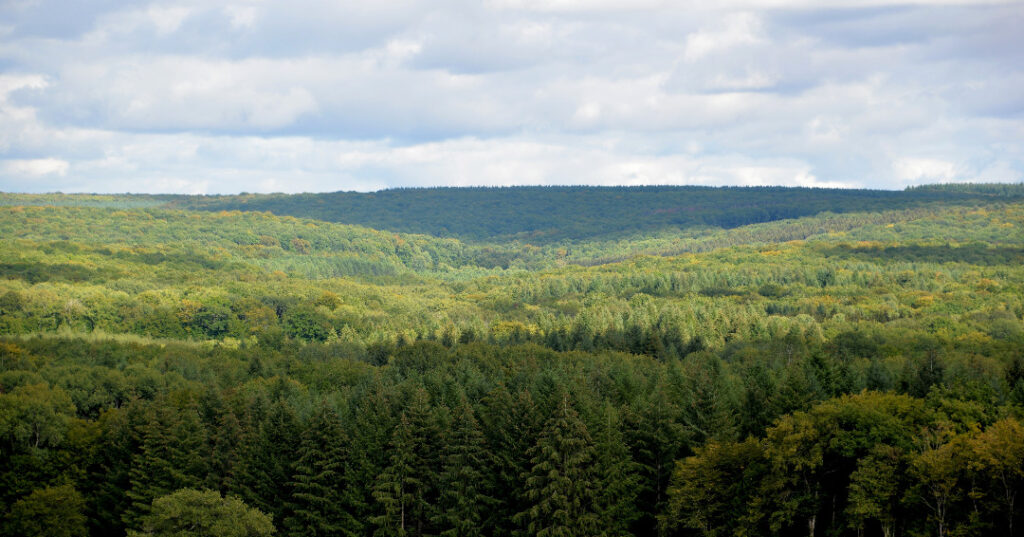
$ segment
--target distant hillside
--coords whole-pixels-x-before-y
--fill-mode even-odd
[[[234,196],[185,196],[171,198],[170,207],[216,211],[224,210],[267,211],[274,213],[370,227],[376,229],[454,237],[470,240],[520,239],[535,243],[602,238],[607,239],[698,227],[734,228],[745,225],[813,215],[824,212],[841,213],[906,209],[936,202],[972,203],[981,198],[1024,199],[1024,188],[1020,185],[942,187],[909,189],[905,191],[855,190],[770,187],[543,187],[398,189],[367,193],[345,192],[314,194],[246,194]]]

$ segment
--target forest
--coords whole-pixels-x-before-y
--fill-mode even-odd
[[[349,536],[353,537],[946,536],[1024,536],[1024,185],[930,185],[897,192],[790,188],[564,187],[399,189],[373,193],[173,195],[0,194],[0,536]]]

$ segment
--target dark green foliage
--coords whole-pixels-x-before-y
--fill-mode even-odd
[[[291,535],[306,537],[342,536],[359,535],[360,524],[351,514],[351,505],[345,500],[347,455],[348,444],[335,411],[323,400],[303,431],[291,483],[290,515],[283,522]]]
[[[731,227],[822,213],[907,208],[938,200],[960,202],[989,197],[989,191],[966,189],[909,189],[905,192],[764,187],[686,187],[652,186],[648,187],[547,187],[399,189],[368,193],[347,192],[288,195],[279,194],[174,198],[170,205],[215,211],[226,210],[263,211],[398,231],[462,237],[476,240],[515,237],[540,242],[640,232],[652,233],[668,228],[703,226]],[[1020,199],[1024,194],[1019,185],[1000,185],[1006,199]]]
[[[265,401],[261,398],[254,401],[248,412],[245,434],[231,481],[231,492],[248,504],[271,516],[276,525],[280,526],[288,514],[288,500],[291,496],[292,470],[297,457],[301,431],[292,408],[284,399],[277,399],[267,410]]]
[[[516,515],[515,519],[525,526],[527,534],[542,537],[580,537],[598,535],[600,521],[595,493],[599,478],[594,447],[588,431],[569,401],[568,395],[564,395],[545,424],[535,445],[530,451],[530,468],[525,475],[525,496],[529,503],[526,510]]]
[[[442,466],[438,484],[440,492],[437,511],[433,521],[443,537],[479,537],[487,534],[483,525],[487,513],[494,503],[491,497],[487,479],[489,472],[486,446],[473,410],[467,400],[463,399],[455,411],[451,430],[446,436],[442,457]]]
[[[392,435],[390,446],[391,455],[388,465],[378,478],[374,490],[374,495],[381,508],[380,514],[372,519],[377,529],[373,535],[386,537],[407,535],[417,537],[434,534],[433,521],[438,519],[437,507],[440,435],[436,418],[430,407],[428,394],[421,388],[413,391],[407,410],[402,413]]]
[[[180,403],[159,400],[148,407],[140,433],[141,439],[140,451],[132,457],[130,475],[130,489],[125,493],[131,504],[122,519],[129,528],[138,526],[142,517],[147,514],[153,500],[182,488],[191,488],[200,486],[207,474],[206,431],[199,418],[195,403],[187,400]]]

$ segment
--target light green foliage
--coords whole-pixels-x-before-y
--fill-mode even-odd
[[[203,491],[191,489],[181,489],[165,496],[155,499],[148,514],[141,519],[138,529],[128,531],[129,537],[266,537],[274,534],[274,527],[269,516],[246,505],[235,497],[223,497],[215,491]]]
[[[15,502],[3,519],[3,534],[12,537],[83,537],[87,535],[86,518],[84,514],[85,504],[81,494],[69,484],[36,490]]]
[[[15,387],[10,393],[0,393],[0,454],[8,455],[16,451],[59,446],[64,440],[70,420],[74,413],[74,407],[70,397],[61,388],[54,389],[43,383]]]

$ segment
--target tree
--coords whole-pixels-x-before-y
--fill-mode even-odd
[[[291,535],[303,537],[320,537],[342,535],[357,535],[360,525],[350,512],[350,507],[343,497],[345,486],[345,449],[347,442],[335,412],[324,399],[303,432],[292,479],[291,514],[284,522]]]
[[[915,495],[930,510],[930,517],[934,523],[938,537],[945,537],[949,532],[951,508],[964,491],[961,486],[962,474],[967,467],[962,460],[968,449],[964,444],[965,439],[963,435],[957,435],[947,442],[936,445],[929,445],[910,460],[910,475],[916,479]]]
[[[168,495],[155,499],[146,515],[141,518],[138,530],[129,530],[128,537],[266,537],[272,535],[275,530],[269,516],[233,497],[222,497],[217,491],[202,491],[191,489],[182,489]]]
[[[85,506],[81,494],[70,485],[61,485],[36,490],[13,504],[4,520],[5,522],[6,535],[22,537],[83,537],[87,535],[86,518],[83,513]]]
[[[597,533],[598,516],[596,512],[594,489],[597,485],[594,447],[587,429],[570,403],[568,394],[564,394],[554,413],[547,421],[535,445],[531,450],[531,467],[526,476],[526,497],[531,503],[528,509],[516,515],[517,522],[525,523],[529,534],[538,537],[590,537]]]
[[[21,451],[58,446],[65,438],[69,422],[74,415],[75,409],[71,399],[65,391],[59,388],[51,388],[45,383],[15,387],[10,393],[0,393],[0,455],[8,455],[13,451]]]
[[[798,412],[781,418],[767,433],[766,455],[771,465],[771,474],[766,482],[766,491],[776,502],[771,517],[771,524],[774,531],[786,528],[796,520],[805,520],[809,537],[815,537],[818,515],[821,508],[823,480],[821,474],[824,468],[824,452],[827,442],[822,437],[812,416],[804,412]]]
[[[483,522],[486,508],[494,502],[487,492],[487,464],[484,440],[471,405],[463,396],[456,414],[452,430],[444,447],[442,458],[443,464],[439,481],[440,496],[434,522],[441,530],[442,537],[479,537],[483,535]]]
[[[390,465],[378,478],[374,492],[375,498],[384,511],[372,519],[378,528],[374,535],[387,536],[400,536],[409,535],[419,537],[430,533],[430,524],[436,513],[437,471],[439,464],[438,444],[440,434],[429,404],[429,395],[422,387],[414,391],[408,408],[401,416],[392,436]]]
[[[1008,536],[1014,535],[1014,519],[1016,512],[1017,493],[1024,488],[1024,426],[1014,418],[1006,418],[991,425],[983,432],[971,438],[970,445],[974,455],[968,465],[973,469],[981,471],[992,480],[1005,511]]]
[[[640,483],[639,465],[633,461],[628,447],[621,431],[621,422],[616,409],[610,404],[605,403],[601,423],[597,430],[595,441],[596,486],[595,495],[595,509],[598,516],[599,537],[621,537],[630,535],[630,526],[639,516],[636,506]]]
[[[164,397],[153,402],[147,410],[147,421],[142,429],[142,441],[139,452],[134,454],[130,471],[130,488],[126,494],[131,503],[123,515],[124,522],[130,527],[137,525],[139,518],[147,512],[153,500],[181,488],[200,486],[208,470],[207,463],[209,458],[203,451],[207,444],[206,432],[199,419],[197,410],[192,402],[185,402],[182,409]]]
[[[374,489],[374,497],[383,512],[371,520],[377,527],[374,533],[374,537],[404,537],[409,534],[409,519],[417,492],[422,486],[414,471],[416,455],[413,440],[412,427],[407,416],[403,413],[394,431],[390,447],[391,455],[387,469],[378,476]]]
[[[723,442],[712,441],[697,450],[694,455],[677,462],[668,491],[669,500],[667,512],[664,516],[663,523],[666,528],[672,529],[680,526],[695,530],[705,537],[758,535],[761,523],[759,513],[755,511],[760,484],[768,470],[762,445],[755,439],[749,438],[743,442]]]
[[[294,410],[283,398],[278,398],[265,415],[261,408],[261,402],[254,405],[248,426],[248,436],[243,445],[232,479],[233,491],[245,502],[270,515],[279,523],[286,518],[292,473],[301,433]]]
[[[488,453],[489,480],[493,490],[502,492],[495,499],[495,504],[486,518],[485,525],[494,537],[506,537],[517,532],[514,520],[516,514],[526,509],[530,504],[523,489],[522,477],[530,465],[529,448],[533,446],[542,424],[537,407],[528,391],[521,391],[515,395],[502,383],[484,398],[484,410],[481,414]]]
[[[848,496],[848,505],[846,511],[849,516],[849,522],[857,531],[859,536],[864,532],[864,521],[872,519],[880,523],[884,537],[890,537],[894,535],[897,518],[897,510],[901,496],[901,477],[906,469],[902,468],[901,454],[898,449],[891,446],[877,445],[868,456],[858,460],[857,470],[851,474]]]

